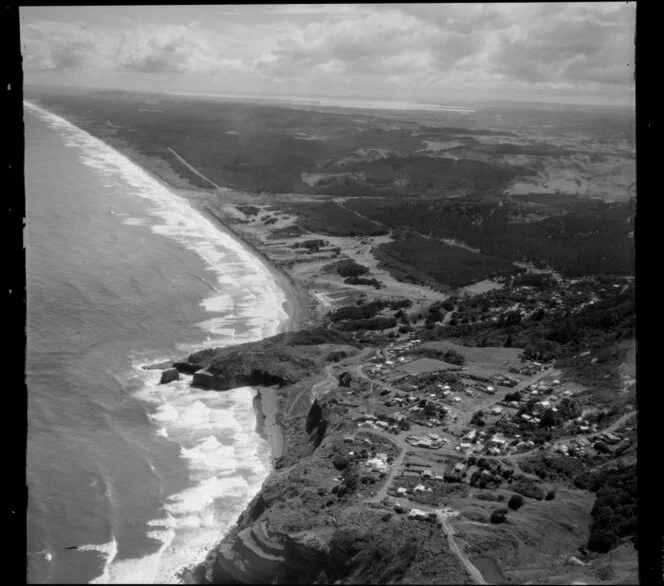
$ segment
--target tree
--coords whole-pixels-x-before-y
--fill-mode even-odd
[[[513,510],[515,511],[522,507],[524,503],[523,498],[524,497],[518,494],[513,494],[510,498],[508,502],[508,507]]]
[[[549,407],[543,414],[540,422],[540,426],[545,427],[552,427],[556,426],[558,422],[557,420],[556,413]]]
[[[554,490],[551,490],[546,493],[545,500],[550,501],[548,500],[552,500],[555,498],[556,494]]]
[[[348,459],[346,456],[342,455],[338,455],[334,457],[333,462],[334,467],[338,470],[342,470],[346,468],[348,464]]]
[[[508,509],[504,508],[502,509],[498,509],[492,512],[490,517],[490,521],[495,524],[503,523],[506,521],[508,513]]]
[[[612,549],[617,545],[617,538],[613,532],[601,530],[596,530],[589,536],[588,543],[588,550],[600,553],[606,553]]]

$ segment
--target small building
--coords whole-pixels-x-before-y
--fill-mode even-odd
[[[413,508],[408,514],[408,518],[411,519],[422,520],[426,520],[428,516],[428,514],[424,511],[417,509]]]
[[[460,473],[464,471],[465,470],[465,466],[462,462],[458,463],[454,466],[454,470],[456,473]]]
[[[521,418],[526,421],[529,421],[533,418],[529,415],[527,414],[523,414],[522,413]]]
[[[398,487],[396,491],[398,495],[406,495],[408,491],[407,488],[402,487]]]
[[[422,471],[421,476],[424,478],[428,479],[432,478],[433,475],[431,470],[430,469],[426,469]]]
[[[463,450],[469,450],[472,448],[472,444],[470,443],[465,442],[460,444],[460,448]]]

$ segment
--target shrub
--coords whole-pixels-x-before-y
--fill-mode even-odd
[[[508,507],[513,510],[515,511],[519,509],[523,506],[524,502],[522,496],[518,494],[513,494],[510,498],[508,502]]]
[[[608,531],[596,530],[589,536],[588,543],[588,550],[600,553],[607,553],[617,545],[617,538],[614,533]]]
[[[342,455],[337,455],[333,460],[333,464],[336,469],[338,470],[342,470],[346,468],[348,464],[348,459],[346,456]]]
[[[545,500],[550,501],[548,500],[552,500],[555,498],[556,494],[554,490],[551,490],[546,493]]]
[[[498,509],[492,512],[490,517],[490,521],[495,524],[505,523],[508,513],[508,509],[504,508],[502,509]]]

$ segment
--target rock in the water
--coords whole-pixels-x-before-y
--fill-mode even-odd
[[[165,384],[179,379],[179,374],[178,369],[172,368],[163,371],[160,380],[160,384]]]

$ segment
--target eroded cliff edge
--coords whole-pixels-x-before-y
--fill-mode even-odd
[[[274,463],[274,470],[234,526],[193,575],[199,582],[223,584],[290,583],[378,583],[397,582],[432,583],[468,583],[470,578],[450,549],[444,533],[432,522],[415,522],[395,513],[383,503],[383,487],[387,480],[391,462],[400,455],[401,447],[384,435],[358,428],[348,401],[348,387],[336,387],[317,399],[311,400],[311,391],[320,383],[323,371],[344,373],[344,358],[356,356],[360,351],[340,335],[323,329],[280,335],[250,344],[217,350],[207,350],[193,355],[177,367],[195,373],[195,384],[212,389],[224,389],[250,384],[272,385],[261,393],[278,393],[277,419],[282,431],[283,451]]]

